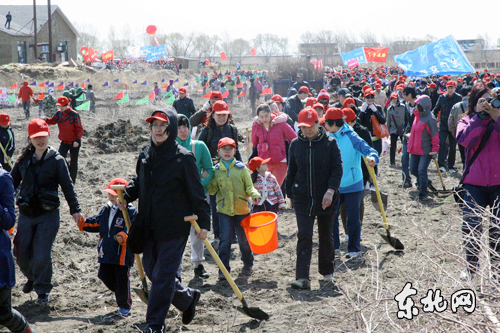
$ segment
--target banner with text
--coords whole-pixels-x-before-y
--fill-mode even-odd
[[[342,59],[344,63],[344,65],[348,65],[349,61],[356,59],[358,63],[367,63],[366,57],[364,51],[365,50],[361,47],[362,48],[355,49],[351,51],[342,53],[341,54]]]

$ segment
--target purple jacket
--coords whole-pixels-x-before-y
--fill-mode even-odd
[[[500,185],[500,129],[500,117],[494,124],[494,128],[485,146],[471,166],[469,173],[466,176],[463,183],[478,186],[491,186]],[[476,115],[463,117],[458,123],[457,128],[457,142],[465,147],[466,163],[467,166],[469,161],[478,147],[482,137],[486,131],[488,122],[494,120],[482,120]]]
[[[293,129],[285,122],[272,125],[267,132],[264,127],[258,123],[254,123],[252,127],[252,145],[257,148],[258,156],[264,159],[271,158],[270,164],[278,163],[287,157],[285,145],[285,141],[291,141],[298,136]]]

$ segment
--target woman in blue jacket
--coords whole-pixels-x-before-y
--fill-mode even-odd
[[[15,273],[14,260],[11,248],[11,243],[8,232],[15,224],[14,192],[13,180],[11,176],[7,171],[0,169],[0,327],[4,326],[12,332],[21,332],[25,333],[34,332],[30,327],[26,319],[16,310],[12,308],[11,295],[11,290],[15,284]]]
[[[343,110],[336,108],[327,109],[325,116],[325,127],[336,140],[341,152],[343,167],[343,174],[339,190],[340,194],[340,198],[339,207],[344,201],[347,213],[347,218],[348,252],[347,258],[355,258],[362,255],[360,246],[361,228],[359,208],[363,197],[363,175],[361,167],[361,156],[366,157],[370,166],[373,167],[379,162],[377,151],[369,145],[354,132],[353,128],[345,123],[344,118]],[[339,250],[340,246],[339,233],[339,210],[337,210],[334,220],[334,226],[333,230],[335,251]]]

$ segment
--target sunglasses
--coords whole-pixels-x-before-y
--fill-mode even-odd
[[[369,95],[365,97],[367,98],[365,99],[374,99],[374,95]]]

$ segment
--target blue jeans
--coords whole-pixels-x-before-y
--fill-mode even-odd
[[[232,237],[236,230],[241,255],[241,259],[246,267],[253,267],[254,257],[249,245],[246,235],[243,228],[240,224],[243,219],[250,214],[229,216],[225,214],[219,213],[220,233],[219,256],[225,267],[230,273],[230,266],[229,266]],[[219,273],[223,273],[220,270]]]
[[[481,250],[480,241],[482,230],[482,218],[477,210],[478,207],[486,208],[488,205],[492,213],[496,218],[490,218],[489,227],[489,236],[490,260],[494,269],[498,272],[500,259],[500,210],[498,205],[500,197],[500,185],[492,186],[488,187],[484,186],[477,186],[468,184],[464,184],[465,191],[463,210],[463,220],[462,231],[466,253],[466,258],[469,270],[474,271],[478,268],[478,257]]]
[[[416,155],[412,154],[410,158],[410,170],[413,175],[417,177],[417,182],[419,194],[419,197],[423,197],[427,196],[428,191],[427,187],[428,183],[428,169],[432,156],[428,155]]]
[[[339,217],[341,204],[345,202],[345,206],[347,214],[346,226],[347,230],[347,235],[349,236],[348,247],[348,252],[361,252],[360,242],[361,232],[360,211],[360,207],[363,196],[363,190],[358,192],[346,193],[340,193],[339,209],[337,209],[334,220],[333,229],[334,245],[335,249],[340,249],[339,228]]]
[[[445,162],[448,158],[448,168],[454,168],[456,157],[456,143],[457,145],[456,139],[451,131],[445,130],[439,130],[439,141],[440,147],[439,145],[438,163],[440,167],[445,167]],[[449,143],[447,145],[447,138]]]
[[[51,250],[60,226],[60,221],[59,208],[37,217],[29,217],[19,213],[17,232],[14,241],[14,255],[21,271],[27,279],[34,282],[34,289],[38,295],[49,293],[53,287],[51,280],[53,271]]]
[[[214,235],[214,238],[218,239],[220,238],[219,223],[219,216],[217,212],[217,210],[216,195],[210,195],[210,200],[212,219],[212,227]]]
[[[147,329],[157,330],[164,327],[166,317],[171,303],[183,313],[189,307],[194,297],[194,289],[181,285],[177,271],[182,260],[183,254],[188,237],[186,236],[166,241],[145,241],[144,250],[142,261],[144,268],[146,274],[152,283],[150,289],[146,315]]]
[[[409,170],[410,159],[410,155],[408,152],[407,147],[408,145],[407,140],[403,140],[406,141],[402,146],[402,153],[401,157],[402,171],[403,182],[406,183],[411,184],[411,178]]]

